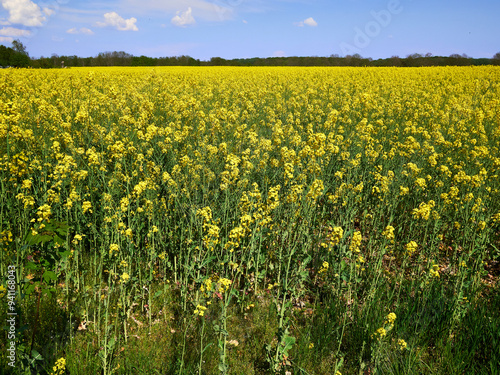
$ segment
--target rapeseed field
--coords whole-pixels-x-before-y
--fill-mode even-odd
[[[500,246],[500,69],[496,67],[383,68],[80,68],[49,70],[7,69],[0,72],[0,240],[2,325],[16,312],[14,340],[7,329],[0,333],[0,365],[5,373],[79,374],[496,374],[500,361],[500,295],[498,286]],[[10,342],[15,342],[15,362],[8,358]],[[8,281],[11,269],[15,269],[15,286]],[[8,292],[15,287],[15,300]]]

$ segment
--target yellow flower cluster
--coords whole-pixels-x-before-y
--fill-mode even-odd
[[[434,277],[439,278],[440,274],[439,273],[439,265],[437,264],[433,264],[429,272],[432,277]]]
[[[396,319],[397,318],[395,313],[389,313],[386,317],[384,321],[384,326],[377,329],[372,336],[372,337],[376,337],[379,341],[380,340],[386,336],[388,332],[392,330],[394,326],[394,323]]]
[[[362,240],[362,237],[361,232],[357,231],[355,231],[352,237],[349,249],[353,252],[355,253],[360,252],[360,248]]]
[[[418,244],[414,241],[411,241],[405,245],[405,249],[406,249],[408,255],[411,256],[415,253],[418,248]]]
[[[86,212],[90,211],[88,212],[92,213],[91,206],[92,208],[92,205],[90,201],[84,201],[82,204],[82,208],[84,213],[88,213]]]
[[[344,234],[342,227],[335,226],[337,227],[328,227],[328,233],[325,241],[321,243],[321,246],[328,249],[330,252],[334,247],[334,246],[338,245],[342,239]]]
[[[407,347],[407,343],[402,339],[398,339],[398,343],[397,341],[400,350],[402,351],[406,349]]]
[[[204,293],[207,297],[209,295],[209,291],[210,293],[213,289],[213,283],[211,279],[209,278],[208,277],[203,283],[200,288],[200,291]]]
[[[65,373],[66,369],[66,359],[63,357],[56,361],[54,368],[53,366],[53,371],[52,375],[61,375]]]
[[[419,207],[414,209],[412,213],[414,218],[428,220],[431,214],[432,213],[435,218],[438,220],[439,216],[437,212],[432,210],[435,206],[435,201],[431,200],[427,203],[423,202],[419,205]]]
[[[394,235],[394,227],[390,225],[388,225],[382,233],[382,234],[385,238],[389,240],[393,240],[395,236]]]
[[[208,207],[197,210],[197,214],[203,218],[203,227],[205,234],[203,238],[204,244],[209,251],[214,251],[215,247],[219,242],[219,237],[220,229],[215,223],[212,218],[212,210]]]
[[[328,271],[329,267],[329,263],[325,261],[324,261],[322,265],[322,266],[318,272],[319,274],[326,273]]]
[[[111,244],[109,248],[109,254],[112,255],[116,252],[116,254],[119,250],[119,245],[117,244]]]
[[[395,313],[390,313],[386,316],[385,323],[386,325],[393,326],[396,319],[397,318]]]
[[[379,339],[381,339],[386,336],[387,332],[382,326],[381,328],[379,328],[375,331],[374,336],[378,338]]]
[[[125,283],[130,280],[130,275],[128,273],[125,272],[121,275],[120,280],[123,282],[121,283]]]
[[[197,305],[196,310],[195,308],[194,313],[195,315],[204,316],[205,312],[207,309],[207,307],[202,305]]]
[[[218,281],[219,287],[218,285],[218,289],[219,293],[223,293],[227,291],[232,283],[232,281],[228,279],[224,278],[220,278]]]
[[[7,253],[7,246],[11,243],[13,242],[13,238],[12,233],[10,230],[2,230],[4,231],[0,232],[0,247],[1,247],[3,251]]]

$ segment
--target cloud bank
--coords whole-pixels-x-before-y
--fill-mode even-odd
[[[112,27],[120,31],[138,31],[138,27],[136,25],[137,19],[133,17],[128,19],[124,19],[115,12],[104,13],[104,22],[97,22],[95,25],[99,27]]]

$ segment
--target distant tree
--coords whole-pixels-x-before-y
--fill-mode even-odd
[[[29,56],[28,52],[26,51],[26,47],[23,45],[24,44],[17,39],[12,42],[12,49],[16,52],[22,54],[26,56]]]
[[[55,67],[53,65],[52,59],[48,57],[43,57],[42,55],[39,59],[33,62],[33,67],[38,68],[42,68],[46,69]]]
[[[12,43],[12,52],[10,58],[9,65],[16,67],[26,67],[30,66],[31,61],[28,53],[25,46],[18,40],[14,40]]]
[[[10,48],[0,45],[0,66],[6,66],[10,65],[11,56],[14,51]]]
[[[155,66],[156,64],[155,59],[142,55],[138,57],[136,56],[132,57],[131,62],[131,66]]]
[[[400,57],[396,55],[390,58],[390,64],[393,66],[398,66],[396,67],[402,66],[402,62]]]
[[[51,56],[52,63],[54,68],[56,67],[60,67],[60,62],[61,60],[58,54],[53,53]]]
[[[221,66],[226,65],[227,61],[224,59],[220,57],[212,57],[210,60],[210,65],[217,66]]]
[[[500,52],[496,53],[493,57],[494,60],[500,60]]]

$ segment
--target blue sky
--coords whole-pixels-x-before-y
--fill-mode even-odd
[[[116,0],[96,2],[92,0],[0,0],[0,43],[10,47],[12,39],[20,39],[32,57],[60,55],[94,56],[103,51],[123,51],[136,55],[147,55],[153,57],[187,55],[203,60],[213,57],[236,58],[283,56],[326,56],[337,54],[341,56],[357,53],[364,57],[380,58],[396,55],[403,57],[413,53],[440,55],[460,54],[464,53],[472,57],[491,57],[500,50],[500,0],[248,0]]]

